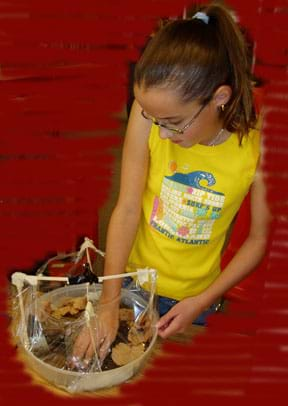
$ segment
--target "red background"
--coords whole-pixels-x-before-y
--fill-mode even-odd
[[[266,81],[260,103],[266,108],[263,133],[264,162],[269,202],[274,219],[269,247],[265,259],[252,276],[228,294],[232,301],[227,314],[211,318],[209,330],[189,345],[166,343],[164,347],[167,357],[157,358],[145,372],[145,378],[132,385],[121,385],[119,397],[111,398],[62,398],[34,384],[16,359],[16,351],[9,342],[8,329],[10,321],[7,312],[8,275],[16,269],[30,270],[53,253],[74,250],[85,235],[98,241],[98,213],[109,197],[114,162],[113,149],[121,148],[122,138],[119,134],[119,120],[112,115],[124,109],[127,99],[128,63],[137,59],[139,52],[160,16],[180,16],[184,6],[191,4],[183,0],[147,0],[141,3],[134,1],[61,0],[46,2],[35,0],[0,0],[0,243],[1,283],[0,310],[1,334],[0,399],[6,403],[15,401],[58,405],[69,402],[90,402],[109,405],[191,404],[195,401],[218,404],[253,402],[287,404],[288,363],[287,268],[287,173],[288,163],[287,44],[288,0],[270,0],[230,1],[243,25],[248,28],[255,42],[255,73]],[[248,211],[242,210],[227,256],[234,252],[246,231]]]

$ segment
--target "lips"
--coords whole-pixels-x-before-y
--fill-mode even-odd
[[[172,142],[176,144],[178,144],[182,142],[182,140],[177,140],[171,139],[171,143]]]

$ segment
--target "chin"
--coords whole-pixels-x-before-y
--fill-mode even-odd
[[[189,148],[197,144],[193,142],[182,141],[178,143],[177,144],[177,145],[183,148]]]

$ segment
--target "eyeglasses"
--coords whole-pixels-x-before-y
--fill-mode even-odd
[[[170,132],[174,134],[183,134],[192,124],[197,118],[205,107],[207,106],[208,102],[207,100],[204,104],[202,104],[200,108],[193,117],[182,129],[176,128],[172,128],[166,125],[161,123],[156,119],[154,117],[150,116],[142,109],[141,114],[144,118],[153,122],[153,124],[165,129]]]

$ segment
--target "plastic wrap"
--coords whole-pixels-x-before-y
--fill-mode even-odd
[[[102,288],[101,277],[97,278],[90,275],[92,264],[84,261],[82,255],[73,255],[74,271],[81,262],[82,273],[72,274],[66,271],[61,276],[63,280],[52,280],[42,270],[47,270],[47,266],[42,267],[34,278],[16,275],[11,279],[17,290],[14,312],[17,316],[14,331],[19,343],[26,353],[28,361],[34,370],[45,379],[57,386],[61,387],[70,392],[78,392],[97,389],[116,385],[132,377],[142,364],[150,352],[155,342],[157,334],[155,327],[155,323],[158,317],[154,304],[156,281],[156,271],[147,269],[136,269],[130,276],[118,275],[114,277],[121,278],[122,286],[120,297],[104,304],[100,301]],[[110,344],[103,356],[101,352],[101,334],[109,317],[116,320],[115,339]],[[75,342],[84,346],[90,346],[90,354],[75,355]],[[61,259],[67,264],[67,257],[63,255],[62,259],[58,257],[52,259],[49,263],[58,263],[61,269]],[[84,283],[70,284],[80,281]]]

